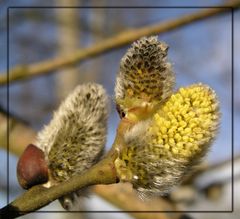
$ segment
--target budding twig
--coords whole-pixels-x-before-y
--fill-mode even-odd
[[[82,48],[71,55],[70,56],[58,57],[51,60],[43,61],[38,63],[27,65],[20,65],[15,67],[10,70],[9,77],[9,83],[29,78],[33,76],[37,76],[51,73],[55,70],[64,67],[76,64],[88,58],[94,57],[109,51],[120,47],[130,43],[144,36],[149,36],[154,34],[158,34],[170,31],[191,23],[208,18],[215,15],[219,15],[223,13],[228,12],[230,8],[238,8],[240,5],[240,0],[230,1],[225,4],[219,6],[219,7],[201,10],[195,13],[189,14],[178,18],[152,25],[141,28],[129,30],[121,33],[117,35],[105,40],[90,47],[83,49]],[[6,73],[0,73],[0,85],[6,85],[8,80],[7,79]]]
[[[40,208],[45,206],[51,202],[65,195],[70,193],[81,189],[88,186],[100,184],[110,184],[119,182],[115,168],[114,162],[119,153],[115,150],[122,142],[122,128],[124,124],[125,130],[129,127],[124,121],[120,122],[118,131],[114,142],[112,148],[108,153],[105,158],[92,167],[87,171],[81,175],[77,175],[72,177],[68,180],[58,184],[49,188],[46,188],[41,185],[34,186],[5,207],[1,209],[1,215],[9,219],[17,217],[37,210]]]
[[[174,204],[166,200],[161,199],[160,197],[154,201],[154,205],[157,208],[153,208],[153,202],[146,202],[142,203],[139,198],[131,188],[128,184],[119,184],[117,185],[113,185],[109,187],[109,185],[105,185],[93,186],[91,191],[102,198],[103,198],[112,204],[116,206],[125,211],[133,210],[146,211],[150,211],[157,210],[155,211],[164,210],[175,210]],[[18,156],[23,152],[27,144],[34,141],[36,134],[31,128],[25,125],[20,121],[16,119],[15,126],[10,130],[9,143],[9,152],[10,152]],[[153,217],[152,213],[147,214],[137,213],[131,213],[131,215],[137,218],[142,219],[147,219]],[[167,215],[168,217],[164,214],[154,214],[154,218],[179,218],[176,214]],[[1,113],[0,116],[0,127],[6,127],[7,120],[5,115]],[[6,147],[6,141],[1,141],[0,137],[0,146]],[[0,129],[0,136],[6,136],[6,132]],[[126,201],[126,198],[132,198],[130,203]],[[175,215],[175,217],[172,217],[172,215]],[[137,203],[141,203],[140,205]],[[15,143],[18,142],[18,144]]]
[[[11,219],[37,210],[40,208],[45,206],[51,202],[67,194],[78,190],[83,188],[87,186],[98,184],[106,184],[117,183],[118,181],[115,170],[113,162],[115,159],[115,154],[113,153],[107,157],[91,168],[86,172],[84,174],[72,177],[70,180],[64,182],[50,188],[46,188],[41,185],[34,186],[18,198],[8,205],[1,209],[1,215],[3,215],[3,218],[7,218]]]

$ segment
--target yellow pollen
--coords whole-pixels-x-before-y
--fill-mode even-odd
[[[170,152],[176,155],[178,154],[185,157],[190,157],[201,150],[201,145],[208,141],[214,136],[211,130],[217,129],[217,122],[215,122],[218,118],[218,113],[212,109],[218,109],[218,103],[213,92],[206,86],[200,84],[196,84],[185,88],[180,88],[178,92],[172,95],[164,105],[154,114],[151,132],[158,139],[154,143],[163,145],[163,149],[169,151],[168,153],[163,152],[166,156]]]

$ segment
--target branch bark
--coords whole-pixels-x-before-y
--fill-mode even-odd
[[[174,204],[169,201],[165,200],[161,198],[157,198],[150,202],[142,202],[130,186],[126,184],[117,184],[110,187],[102,185],[94,186],[92,187],[92,191],[99,196],[103,198],[112,204],[118,207],[124,211],[133,211],[131,210],[140,211],[173,211],[177,210]],[[6,218],[12,218],[28,212],[20,212],[19,208],[28,210],[37,207],[39,207],[38,203],[43,201],[41,197],[37,196],[40,194],[49,198],[49,193],[54,194],[54,191],[63,191],[60,185],[52,191],[40,186],[34,187],[31,192],[26,195],[13,204],[8,206],[1,210],[1,214],[5,214]],[[14,120],[14,126],[10,126],[9,147],[9,151],[19,157],[25,148],[30,142],[34,142],[34,140],[36,133],[28,126],[24,124],[16,119],[10,118],[10,121]],[[159,214],[147,213],[136,213],[132,212],[130,213],[134,218],[145,219],[157,218],[162,219],[171,219],[180,218],[180,214],[167,214],[163,213]],[[5,129],[0,129],[0,136],[5,136],[2,141],[0,140],[0,144],[3,148],[7,147],[5,139],[6,139],[6,134]],[[0,127],[6,127],[7,120],[5,115],[2,112],[0,115]],[[29,201],[35,203],[35,206],[29,206]],[[32,200],[35,195],[35,193],[38,199]],[[125,200],[126,198],[133,200],[130,202]],[[16,142],[19,144],[16,147]],[[124,200],[125,194],[126,196]],[[47,204],[45,201],[45,205]]]
[[[20,216],[37,210],[40,208],[45,206],[51,202],[67,194],[78,190],[83,188],[87,186],[99,184],[108,184],[117,183],[118,181],[113,163],[115,159],[115,154],[113,153],[88,170],[88,171],[81,175],[75,176],[69,180],[61,183],[55,186],[48,188],[44,187],[41,185],[34,186],[16,199],[13,202],[1,209],[1,215],[3,215],[3,218],[9,218],[7,219],[15,218]]]
[[[78,50],[74,53],[68,56],[56,57],[51,60],[43,61],[38,63],[27,65],[20,65],[15,67],[10,70],[9,75],[9,82],[13,82],[29,78],[33,76],[37,76],[45,74],[51,73],[55,70],[60,68],[73,65],[78,63],[88,58],[94,57],[109,51],[120,47],[130,43],[142,37],[167,32],[179,28],[188,24],[211,17],[215,15],[219,15],[228,12],[234,8],[239,8],[240,4],[240,0],[233,0],[221,5],[217,8],[204,9],[192,14],[185,15],[181,17],[157,24],[125,31],[117,35],[102,41],[90,47]],[[0,73],[0,85],[7,85],[7,80],[6,73]]]

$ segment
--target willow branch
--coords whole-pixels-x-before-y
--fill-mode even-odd
[[[178,18],[152,25],[140,28],[137,28],[125,31],[115,36],[111,37],[96,44],[87,48],[77,50],[76,52],[70,55],[66,56],[57,57],[50,60],[44,61],[38,63],[27,65],[20,65],[15,67],[10,70],[9,75],[9,82],[26,79],[31,77],[51,73],[60,68],[77,64],[82,61],[88,58],[94,57],[109,51],[120,47],[130,43],[142,37],[167,32],[179,28],[188,24],[211,17],[215,15],[219,15],[230,11],[230,8],[238,8],[240,5],[240,0],[233,0],[235,1],[230,1],[222,5],[217,8],[213,8],[201,10],[195,13],[189,14]],[[0,85],[7,85],[7,78],[6,73],[0,73]]]
[[[161,211],[172,211],[176,210],[175,206],[169,201],[159,198],[153,200],[149,202],[142,202],[128,183],[124,184],[119,184],[108,186],[110,185],[101,185],[93,186],[91,191],[92,191],[97,195],[114,205],[125,211],[132,211],[132,210],[139,211]],[[10,117],[10,124],[13,120],[15,125],[10,125],[9,147],[9,151],[17,156],[20,156],[30,142],[34,142],[36,134],[29,126],[14,118]],[[166,214],[154,214],[154,218],[152,213],[134,213],[132,212],[131,215],[136,218],[141,219],[148,219],[152,218],[161,219],[165,218],[168,219],[172,219],[179,218],[180,214],[172,214],[167,216]],[[0,144],[3,148],[7,148],[6,141],[6,130],[1,128],[6,126],[7,119],[4,113],[0,113],[0,132],[0,136],[4,136],[4,138],[0,138]],[[130,198],[132,201],[130,202],[125,200]],[[16,141],[18,143],[16,146]],[[42,189],[42,187],[39,188]]]
[[[72,177],[70,180],[63,182],[55,186],[48,188],[44,187],[41,185],[34,186],[16,199],[13,202],[1,209],[1,213],[4,217],[9,219],[17,217],[37,210],[40,208],[45,206],[51,202],[67,194],[78,190],[87,186],[99,184],[106,184],[117,183],[117,179],[115,169],[113,163],[115,158],[115,154],[111,154],[113,155],[107,157],[91,168],[86,172],[84,174]]]
[[[21,195],[12,202],[3,208],[2,208],[0,213],[6,218],[15,218],[22,215],[38,210],[40,208],[45,206],[51,202],[63,196],[72,192],[77,191],[85,187],[98,184],[109,184],[118,182],[118,178],[116,173],[115,168],[114,162],[118,154],[114,148],[115,145],[121,143],[121,136],[119,132],[117,132],[113,147],[106,156],[105,158],[92,167],[87,171],[81,175],[74,176],[68,180],[48,188],[43,185],[38,185],[34,186],[30,189]]]

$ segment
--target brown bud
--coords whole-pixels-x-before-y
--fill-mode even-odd
[[[44,157],[44,152],[33,144],[29,144],[21,156],[18,162],[17,167],[17,176],[19,183],[20,184],[22,188],[27,189],[35,185],[44,183],[48,181],[48,166],[46,161]]]

